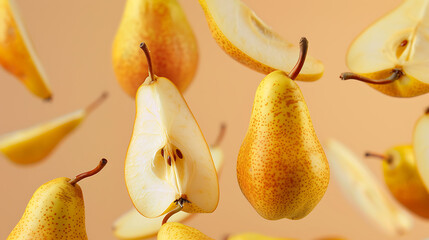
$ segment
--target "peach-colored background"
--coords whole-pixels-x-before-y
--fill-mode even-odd
[[[35,0],[17,0],[24,23],[53,86],[54,96],[52,103],[44,102],[30,94],[16,79],[1,69],[0,74],[0,134],[30,126],[56,117],[83,107],[107,90],[110,95],[105,104],[101,106],[42,163],[30,166],[17,166],[0,155],[0,239],[5,239],[20,218],[28,201],[38,186],[52,179],[63,176],[70,177],[94,167],[100,158],[105,157],[109,160],[107,167],[99,174],[80,183],[85,196],[88,239],[115,239],[111,230],[113,221],[132,206],[125,187],[123,172],[124,158],[132,130],[135,112],[133,100],[124,93],[116,82],[111,63],[111,45],[121,17],[125,1],[82,0],[68,1]],[[322,79],[313,83],[299,83],[308,105],[316,131],[321,141],[329,137],[334,137],[342,141],[360,155],[366,150],[382,152],[392,145],[410,142],[415,121],[429,104],[429,96],[422,96],[410,99],[399,99],[386,96],[361,83],[352,81],[344,82],[338,78],[340,72],[347,70],[344,59],[349,44],[366,26],[400,4],[400,0],[287,0],[245,0],[267,24],[288,40],[297,43],[301,36],[306,36],[310,42],[309,53],[324,62],[326,71]],[[422,239],[429,236],[428,223],[415,217],[415,228],[403,237],[390,237],[386,235],[364,217],[340,192],[334,174],[325,197],[310,215],[299,221],[284,220],[270,221],[262,219],[253,209],[241,193],[236,180],[235,170],[237,154],[248,125],[255,89],[264,75],[255,72],[236,62],[220,50],[211,36],[201,8],[197,0],[180,0],[198,39],[200,52],[200,65],[193,83],[184,95],[209,143],[214,142],[221,122],[228,123],[228,129],[222,146],[225,152],[226,162],[220,178],[221,197],[218,208],[213,214],[200,214],[185,223],[216,239],[221,239],[225,234],[252,231],[275,236],[309,239],[331,235],[345,236],[349,239]],[[380,161],[362,159],[378,179],[382,179]]]

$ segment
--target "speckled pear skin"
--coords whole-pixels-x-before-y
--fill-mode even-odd
[[[159,231],[157,239],[160,240],[215,240],[207,236],[198,230],[180,223],[172,222],[162,225],[162,226]]]
[[[244,195],[259,214],[266,219],[275,220],[283,218],[294,219],[300,219],[309,214],[322,198],[327,188],[330,176],[328,162],[314,130],[306,104],[298,85],[282,71],[274,71],[264,78],[257,89],[250,122],[248,130],[239,152],[237,164],[237,176],[239,185]]]
[[[84,202],[81,188],[76,184],[73,186],[68,183],[69,178],[62,177],[50,181],[39,187],[33,195],[27,206],[23,216],[7,238],[7,240],[33,240],[37,239],[50,240],[58,240],[62,239],[73,240],[87,240],[85,223]]]

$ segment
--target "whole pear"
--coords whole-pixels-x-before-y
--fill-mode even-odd
[[[259,214],[266,219],[275,220],[283,218],[296,219],[301,219],[311,212],[323,196],[327,188],[329,180],[329,166],[322,147],[315,133],[305,101],[299,88],[293,79],[297,76],[304,61],[308,43],[304,37],[301,41],[301,52],[300,59],[289,77],[284,71],[275,71],[267,75],[260,84],[256,92],[249,127],[239,152],[237,164],[237,176],[240,187],[244,195]]]
[[[144,57],[136,46],[138,46],[143,40],[151,49],[152,53],[153,68],[157,75],[165,77],[172,81],[181,93],[185,90],[191,82],[195,74],[198,63],[198,49],[196,39],[184,12],[179,3],[175,0],[127,0],[120,26],[117,32],[113,45],[113,65],[117,79],[119,83],[125,92],[134,98],[138,88],[144,81],[148,75],[148,63]]]
[[[391,148],[386,151],[385,155],[379,155],[367,153],[367,156],[378,156],[383,158],[383,170],[385,183],[393,196],[405,207],[412,212],[417,215],[424,218],[429,218],[429,194],[418,172],[412,145],[400,145]]]
[[[77,182],[84,178],[95,174],[101,170],[107,162],[104,158],[94,170],[80,174],[73,180],[65,177],[61,177],[50,181],[44,184],[37,189],[29,202],[23,215],[18,223],[7,238],[7,240],[32,240],[36,239],[51,240],[65,239],[70,240],[88,240],[86,232],[84,203],[82,191]]]

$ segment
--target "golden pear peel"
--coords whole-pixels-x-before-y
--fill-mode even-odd
[[[429,218],[429,194],[418,172],[414,155],[414,151],[412,145],[398,145],[387,150],[385,154],[380,156],[383,158],[382,169],[383,167],[384,180],[391,193],[402,205],[415,214],[423,218]],[[367,153],[367,156],[371,156],[371,153]]]
[[[35,53],[27,35],[14,0],[0,0],[0,64],[8,71],[20,80],[27,88],[31,92],[35,95],[43,99],[49,100],[52,96],[52,92],[45,73]]]
[[[21,219],[9,235],[7,240],[42,239],[47,240],[67,239],[74,240],[87,240],[85,221],[85,212],[83,196],[81,188],[76,183],[82,179],[93,175],[97,173],[108,163],[104,158],[94,170],[80,174],[73,180],[65,177],[56,178],[44,184],[37,189],[30,200]]]
[[[326,157],[313,128],[309,112],[301,92],[294,80],[299,70],[291,71],[291,79],[285,72],[277,70],[269,74],[261,81],[256,92],[249,126],[245,137],[240,149],[237,162],[237,179],[242,192],[257,212],[263,217],[270,220],[275,220],[283,218],[300,219],[308,215],[323,197],[329,182],[329,167]],[[298,62],[302,64],[305,59],[307,39],[301,39],[301,45],[304,50]]]
[[[272,237],[256,233],[252,233],[250,232],[248,233],[244,233],[234,234],[227,237],[226,240],[293,240],[295,239],[288,238]]]
[[[213,37],[222,50],[237,61],[254,70],[262,73],[267,74],[277,69],[285,71],[290,71],[294,65],[295,61],[299,55],[299,47],[295,46],[289,42],[285,40],[268,26],[247,6],[239,0],[198,0],[204,11],[208,25]],[[318,60],[309,56],[302,70],[296,79],[302,81],[315,81],[322,77],[324,70],[323,64]]]
[[[214,240],[198,230],[194,228],[182,224],[180,223],[173,222],[169,223],[163,224],[161,228],[158,233],[157,238],[159,240]]]
[[[175,0],[127,0],[121,22],[115,37],[112,51],[113,65],[118,82],[126,93],[134,98],[138,88],[143,82],[148,75],[148,67],[146,59],[142,56],[141,51],[135,47],[143,41],[151,48],[152,54],[153,68],[157,75],[165,77],[172,81],[182,93],[185,91],[192,81],[198,65],[198,48],[196,39],[184,12],[179,3]]]

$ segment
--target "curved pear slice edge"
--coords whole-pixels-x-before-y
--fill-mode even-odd
[[[381,188],[379,184],[368,170],[360,161],[358,157],[345,146],[336,140],[331,139],[325,142],[324,148],[328,158],[331,168],[337,177],[337,181],[347,198],[352,202],[370,219],[388,234],[393,235],[403,234],[411,229],[413,221],[410,215],[393,201],[389,197]]]
[[[429,191],[429,117],[427,113],[418,120],[415,126],[413,136],[413,145],[416,162],[418,171],[425,186]]]
[[[157,217],[170,210],[175,200],[185,197],[189,202],[185,203],[183,211],[188,212],[213,212],[217,207],[219,195],[219,189],[217,176],[213,161],[207,144],[195,119],[181,94],[172,82],[165,78],[160,78],[150,84],[143,84],[139,89],[136,96],[137,112],[133,133],[127,153],[125,167],[125,179],[129,195],[136,209],[143,215],[147,217]]]
[[[252,10],[239,0],[222,0],[218,1],[212,0],[199,0],[207,18],[208,24],[214,38],[220,47],[229,55],[241,63],[253,69],[262,73],[267,74],[277,69],[287,72],[291,71],[296,63],[299,55],[299,47],[293,45],[282,38],[276,33],[271,30]],[[308,81],[314,81],[318,79],[323,75],[324,67],[320,61],[308,55],[300,74],[298,75],[297,80]]]

